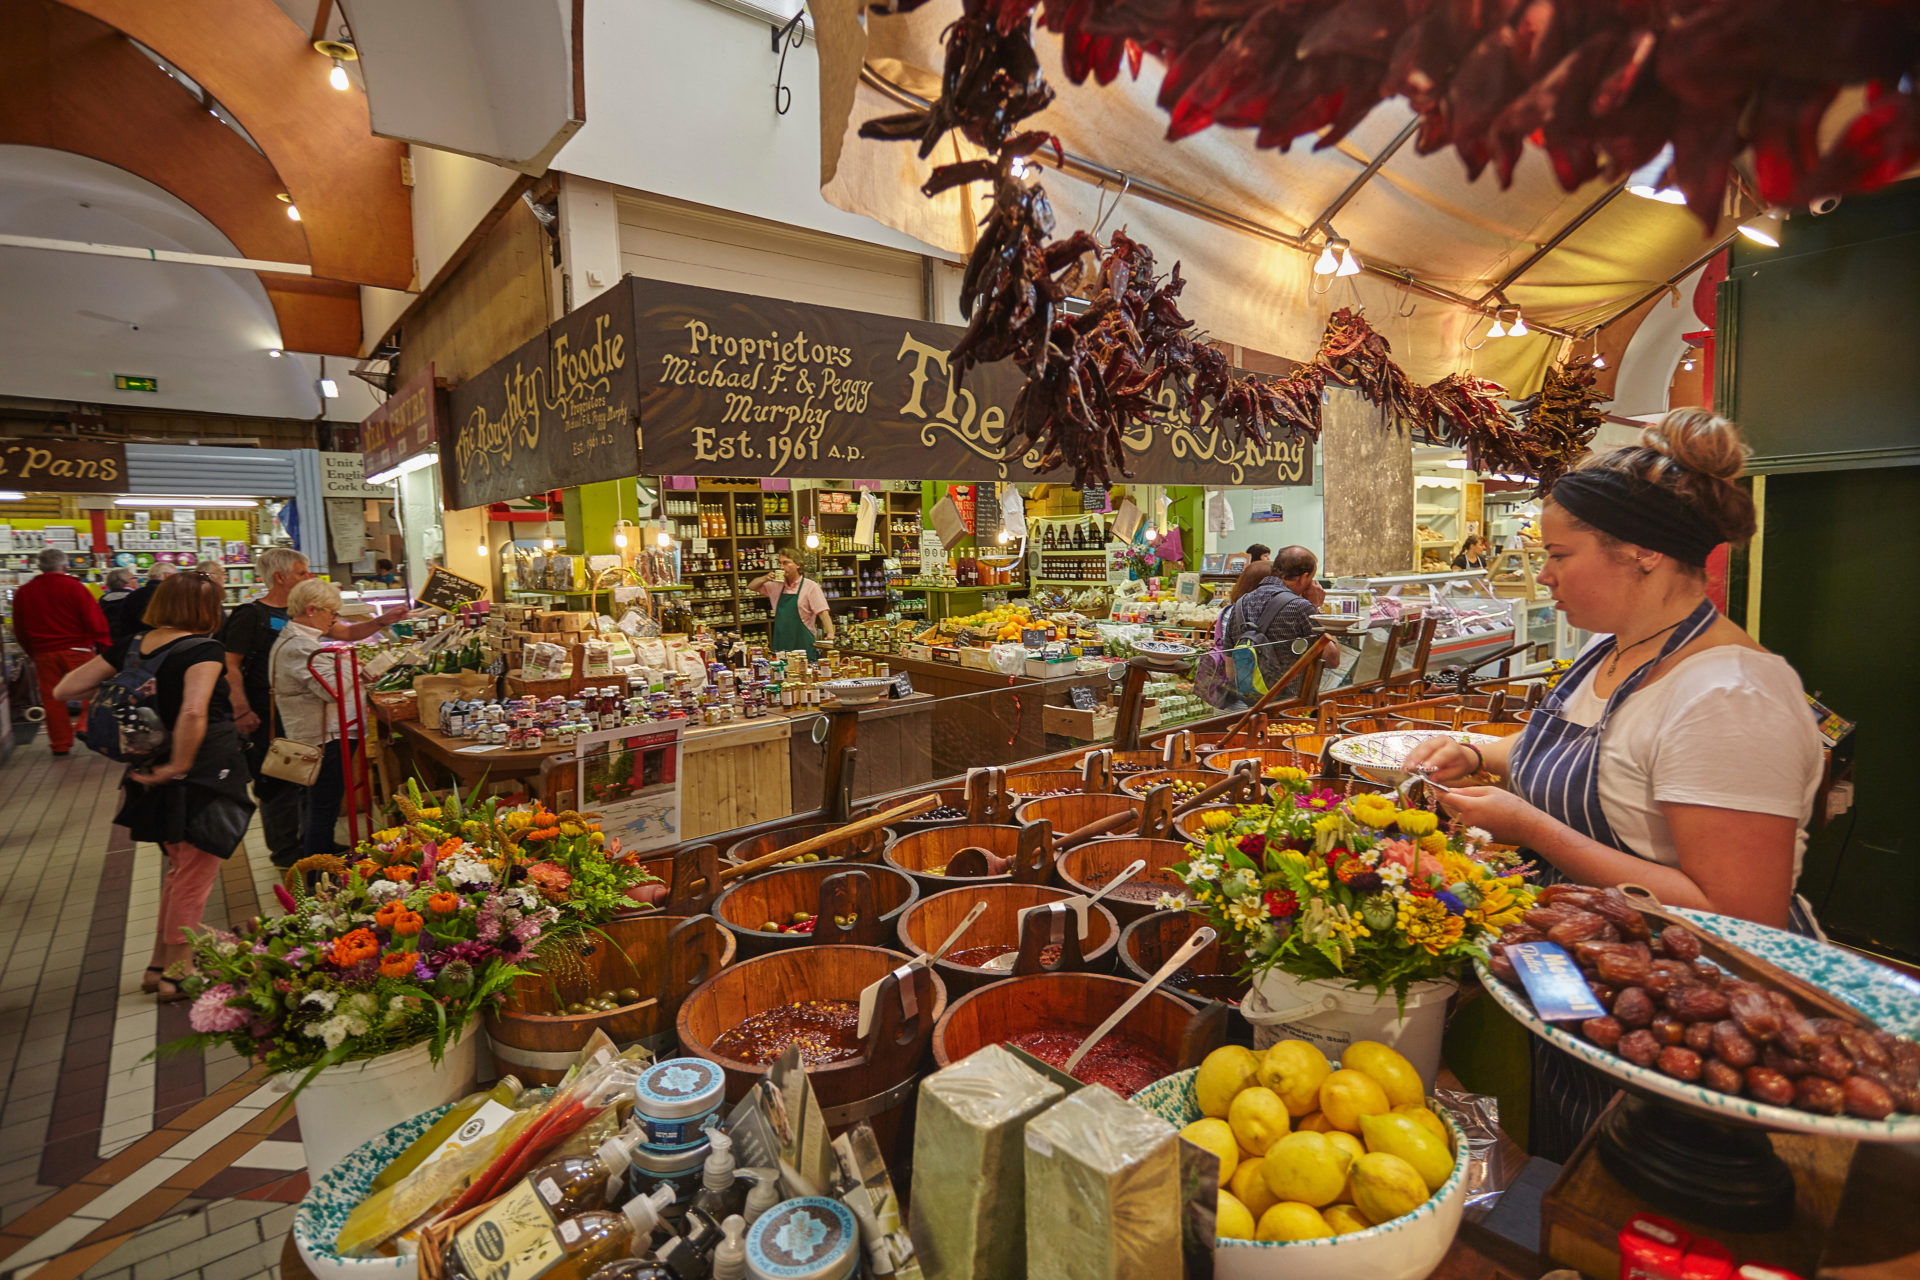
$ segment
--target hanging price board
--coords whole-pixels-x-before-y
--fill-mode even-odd
[[[489,590],[483,584],[460,577],[439,566],[431,568],[429,577],[419,594],[417,601],[420,605],[438,608],[453,613],[463,604],[487,598]]]
[[[1076,709],[1084,711],[1091,711],[1095,709],[1097,704],[1096,696],[1091,689],[1083,686],[1076,686],[1067,691],[1072,706]]]

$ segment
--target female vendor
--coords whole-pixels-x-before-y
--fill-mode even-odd
[[[1756,529],[1752,498],[1735,483],[1747,453],[1735,426],[1701,409],[1682,409],[1643,431],[1638,444],[1592,455],[1553,485],[1540,518],[1548,563],[1539,578],[1572,625],[1597,634],[1519,735],[1479,749],[1440,739],[1425,742],[1408,759],[1445,783],[1486,769],[1507,779],[1507,787],[1468,786],[1445,793],[1441,803],[1466,821],[1534,854],[1542,882],[1645,885],[1669,905],[1697,908],[1818,935],[1811,911],[1793,892],[1823,761],[1813,716],[1795,670],[1718,613],[1706,595],[1704,564],[1718,543],[1745,541]],[[1535,1153],[1564,1161],[1614,1091],[1607,1078],[1536,1041],[1531,1144]]]
[[[817,581],[802,577],[800,564],[792,553],[782,551],[778,556],[779,573],[764,574],[748,583],[750,589],[759,591],[769,599],[773,608],[771,643],[774,652],[804,650],[810,659],[817,658],[816,635],[831,642],[835,636],[830,608],[822,587]]]

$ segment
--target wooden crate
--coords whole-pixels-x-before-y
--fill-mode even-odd
[[[1068,706],[1047,705],[1043,709],[1043,728],[1047,734],[1071,738],[1082,741],[1101,741],[1111,738],[1118,718],[1117,709],[1103,706],[1088,711]],[[1157,727],[1161,720],[1157,699],[1145,699],[1142,706],[1141,731]]]

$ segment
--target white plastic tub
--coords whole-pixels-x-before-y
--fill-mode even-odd
[[[1310,1041],[1336,1064],[1349,1044],[1367,1039],[1392,1047],[1411,1062],[1429,1093],[1440,1065],[1447,1004],[1457,985],[1449,981],[1418,983],[1408,989],[1404,1017],[1391,990],[1383,995],[1331,981],[1298,979],[1273,969],[1257,977],[1240,1010],[1252,1027],[1256,1052],[1288,1038]]]
[[[376,1058],[340,1064],[323,1070],[293,1098],[311,1183],[317,1185],[328,1171],[359,1146],[404,1121],[471,1093],[477,1075],[479,1032],[472,1027],[460,1040],[448,1046],[440,1064],[432,1063],[428,1042]],[[274,1078],[279,1088],[290,1090],[301,1078],[296,1073],[285,1073]]]

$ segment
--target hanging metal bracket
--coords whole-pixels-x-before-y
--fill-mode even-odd
[[[787,49],[800,47],[804,42],[806,34],[802,25],[805,12],[804,6],[784,27],[775,27],[769,23],[771,34],[771,51],[780,54],[780,61],[774,89],[775,114],[786,115],[791,106],[792,90],[783,84]]]

